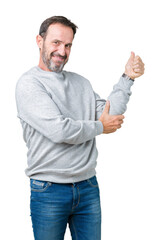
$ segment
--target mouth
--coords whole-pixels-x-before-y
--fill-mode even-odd
[[[56,61],[60,62],[64,62],[64,58],[57,56],[52,56],[52,60],[53,59]]]
[[[66,55],[64,56],[59,55],[61,54],[56,54],[52,53],[51,55],[52,59],[53,59],[58,62],[64,62],[67,57]]]

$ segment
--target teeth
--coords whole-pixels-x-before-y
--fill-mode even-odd
[[[64,59],[62,57],[58,56],[52,56],[57,58]]]

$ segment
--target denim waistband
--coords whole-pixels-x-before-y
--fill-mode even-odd
[[[89,180],[93,180],[95,178],[96,180],[96,176],[92,176],[91,178],[76,182],[67,183],[63,183],[51,182],[49,183],[56,184],[70,185],[72,185],[82,184]],[[35,181],[33,180],[40,182],[50,182],[46,180],[47,181],[38,179],[30,178],[30,181]]]

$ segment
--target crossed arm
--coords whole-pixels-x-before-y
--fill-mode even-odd
[[[115,132],[119,128],[120,128],[124,118],[123,114],[126,109],[126,105],[128,101],[131,94],[130,88],[133,83],[121,77],[119,83],[115,85],[113,90],[108,99],[110,102],[110,106],[105,100],[101,100],[96,94],[96,117],[95,121],[87,120],[78,120],[76,121],[70,118],[66,118],[62,115],[57,106],[45,90],[40,84],[37,87],[37,82],[29,82],[28,84],[27,78],[22,84],[18,85],[16,95],[17,105],[19,117],[50,140],[55,143],[80,144],[92,139],[96,136],[102,133],[108,133]]]

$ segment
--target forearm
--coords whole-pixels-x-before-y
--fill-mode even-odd
[[[48,94],[44,87],[40,84],[36,82],[32,81],[28,81],[24,79],[22,83],[18,84],[16,90],[16,97],[18,114],[19,118],[26,122],[36,130],[46,137],[52,141],[56,143],[60,143],[64,142],[70,144],[80,144],[87,141],[92,139],[103,132],[103,124],[99,121],[95,121],[87,120],[89,121],[81,120],[74,120],[63,115],[59,109],[54,101]]]
[[[54,132],[50,135],[50,138],[53,142],[62,143],[64,142],[70,144],[79,144],[83,143],[92,139],[103,132],[103,126],[101,122],[99,121],[85,121],[81,120],[75,121],[72,119],[67,118],[58,123],[56,128],[60,130],[55,132],[57,133],[55,135]]]
[[[57,143],[79,144],[83,143],[92,139],[96,136],[102,133],[103,133],[103,124],[99,121],[86,121],[80,120],[76,121],[70,118],[65,118],[62,116],[57,117],[48,119],[41,115],[36,116],[32,114],[27,117],[23,115],[21,118],[36,130],[42,134],[44,136],[51,140],[52,142]]]
[[[122,114],[126,111],[127,107],[127,104],[129,100],[132,93],[131,90],[131,86],[133,85],[133,81],[131,80],[129,80],[121,76],[119,81],[115,86],[114,84],[113,90],[109,96],[108,99],[110,102],[110,112],[108,112],[112,115],[117,115]]]

